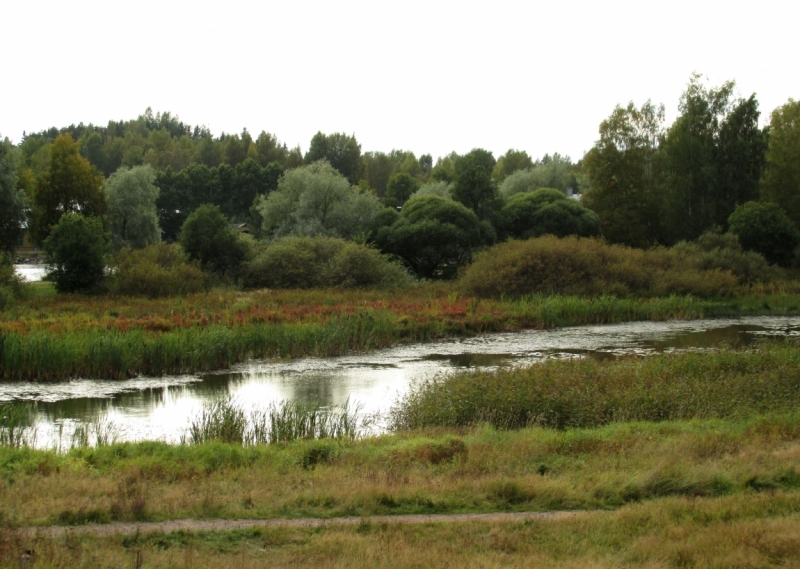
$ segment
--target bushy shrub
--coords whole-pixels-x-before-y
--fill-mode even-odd
[[[114,273],[111,289],[116,294],[132,296],[162,297],[188,294],[202,291],[206,287],[207,276],[197,265],[189,262],[181,247],[176,244],[160,243],[136,250],[125,248],[118,252],[113,263]]]
[[[182,227],[179,237],[179,242],[191,260],[199,262],[202,269],[226,276],[236,276],[248,253],[248,247],[239,234],[232,228],[227,219],[221,212],[218,206],[207,204],[201,206],[188,216]]]
[[[251,288],[272,288],[276,289],[291,288],[341,287],[347,288],[360,287],[404,287],[413,281],[404,268],[370,247],[336,238],[316,237],[284,237],[271,243],[245,266],[243,273],[244,286]]]
[[[62,292],[89,291],[97,288],[105,276],[106,259],[112,250],[110,233],[105,231],[101,219],[97,217],[86,217],[77,213],[66,213],[58,221],[43,244],[43,250],[47,256],[51,267],[50,273],[53,277],[56,290]]]
[[[382,251],[399,256],[422,278],[451,278],[459,267],[469,261],[474,251],[495,241],[494,229],[487,221],[480,221],[475,213],[459,202],[434,195],[424,195],[410,199],[392,225],[378,230],[375,241]]]
[[[19,276],[15,274],[13,263],[10,257],[0,252],[0,310],[11,304],[15,298],[20,297],[23,291],[23,287],[22,280]]]
[[[509,236],[520,239],[526,239],[548,234],[560,237],[571,235],[590,237],[601,236],[601,225],[598,216],[575,200],[569,198],[559,190],[550,188],[541,188],[531,193],[518,193],[510,198],[502,211],[501,219]]]
[[[675,294],[708,297],[730,295],[736,290],[737,280],[730,272],[717,269],[707,270],[698,269],[675,251],[662,248],[642,250],[607,244],[600,240],[574,237],[560,238],[546,236],[525,241],[511,240],[497,245],[477,255],[474,262],[464,271],[460,284],[466,292],[480,297],[515,296],[538,293],[592,296],[601,294],[655,296]]]
[[[779,267],[769,264],[763,256],[753,251],[744,251],[736,235],[729,233],[712,232],[704,233],[696,242],[680,242],[672,248],[698,268],[704,270],[718,269],[731,272],[738,280],[740,284],[753,284],[757,282],[772,282],[780,279],[784,276],[783,272]]]
[[[793,263],[795,250],[800,244],[800,233],[786,213],[779,205],[772,203],[748,202],[737,207],[728,220],[730,232],[736,234],[744,250],[754,251],[764,256],[769,263],[787,267]]]

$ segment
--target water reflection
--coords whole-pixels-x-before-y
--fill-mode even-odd
[[[46,265],[19,264],[14,266],[15,272],[21,276],[26,281],[30,282],[41,281],[46,273]]]
[[[590,357],[609,360],[624,355],[640,355],[690,349],[705,349],[721,345],[746,346],[761,336],[800,335],[800,318],[764,317],[726,320],[620,324],[498,334],[449,341],[403,346],[368,354],[324,359],[309,358],[286,361],[255,361],[240,365],[229,371],[202,375],[136,379],[124,381],[80,380],[56,384],[0,383],[0,400],[29,400],[39,422],[38,445],[55,447],[77,424],[91,422],[104,415],[124,428],[124,438],[131,440],[152,439],[179,440],[191,417],[208,401],[229,395],[246,407],[262,407],[274,401],[294,399],[329,406],[359,401],[368,413],[385,413],[396,398],[406,392],[413,383],[437,374],[447,374],[460,369],[526,365],[547,358]]]

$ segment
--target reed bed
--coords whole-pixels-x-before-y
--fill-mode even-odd
[[[396,431],[429,427],[462,427],[486,422],[500,428],[518,428],[533,425],[557,428],[591,427],[614,422],[675,420],[695,418],[726,418],[748,413],[763,413],[796,408],[800,401],[800,352],[797,341],[763,342],[755,350],[737,351],[727,347],[715,352],[687,353],[606,361],[588,359],[568,361],[550,361],[524,368],[460,373],[428,380],[416,386],[393,407],[390,413],[391,428]]]
[[[242,404],[229,398],[206,403],[198,414],[190,420],[185,439],[189,444],[202,444],[213,441],[251,446],[255,445],[285,443],[297,440],[345,439],[354,440],[369,428],[369,419],[360,416],[361,405],[351,406],[347,403],[327,409],[294,401],[284,401],[273,403],[262,409],[253,409],[248,413]]]
[[[229,291],[169,299],[123,299],[64,297],[34,298],[0,313],[0,380],[60,381],[75,377],[119,379],[143,374],[153,376],[224,369],[249,358],[317,356],[326,357],[373,350],[404,342],[422,342],[449,336],[570,325],[609,323],[642,320],[691,319],[748,314],[796,314],[800,309],[795,294],[750,295],[726,300],[702,300],[689,296],[647,298],[588,297],[535,295],[512,299],[478,299],[462,295],[454,287],[437,285],[406,290],[391,296],[384,291],[259,291],[248,293]]]

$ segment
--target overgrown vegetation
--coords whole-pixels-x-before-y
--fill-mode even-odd
[[[209,278],[197,265],[190,262],[179,245],[160,243],[140,249],[125,248],[118,252],[112,264],[113,276],[110,289],[115,294],[133,296],[145,296],[150,298],[185,295],[200,292],[206,288]]]
[[[20,380],[61,381],[75,376],[114,379],[142,374],[153,375],[223,369],[248,358],[314,356],[329,356],[368,351],[402,342],[427,341],[448,336],[545,327],[644,320],[687,319],[750,314],[795,314],[800,306],[791,284],[777,284],[726,300],[705,300],[684,296],[644,299],[611,297],[535,296],[498,300],[462,296],[451,284],[423,285],[400,290],[362,289],[321,289],[305,291],[269,291],[240,292],[230,289],[214,289],[207,293],[162,299],[35,295],[0,312],[0,378]]]
[[[341,239],[320,237],[289,237],[276,240],[266,245],[243,269],[244,284],[249,288],[292,289],[341,287],[345,288],[364,287],[399,288],[410,286],[413,280],[402,266],[370,247]]]
[[[370,423],[366,418],[359,416],[360,406],[351,407],[347,404],[323,410],[319,405],[307,405],[294,401],[273,402],[264,408],[254,408],[248,412],[241,403],[228,399],[224,399],[204,404],[200,412],[191,419],[186,435],[186,441],[192,444],[201,444],[212,441],[246,445],[275,444],[297,440],[342,439],[354,440],[358,436],[364,434]]]
[[[588,296],[607,294],[622,296],[634,295],[646,297],[689,294],[706,298],[732,295],[736,290],[736,278],[730,273],[715,268],[701,269],[674,251],[662,248],[643,250],[608,244],[598,240],[569,237],[560,240],[552,235],[526,241],[506,241],[478,254],[472,264],[462,273],[461,286],[469,294],[481,297],[519,296],[531,294],[562,294]]]
[[[800,354],[797,343],[790,341],[782,344],[764,343],[751,352],[726,349],[710,352],[694,352],[610,361],[587,359],[568,361],[548,361],[525,368],[461,373],[430,379],[414,387],[392,410],[392,429],[399,430],[432,427],[463,427],[487,422],[499,428],[520,428],[531,424],[557,428],[593,427],[614,422],[676,420],[694,418],[725,418],[745,414],[790,410],[800,404]]]

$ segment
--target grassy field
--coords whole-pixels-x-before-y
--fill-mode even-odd
[[[395,422],[395,433],[356,439],[299,440],[265,445],[207,440],[198,444],[171,445],[159,442],[108,444],[62,452],[0,446],[0,567],[18,567],[22,551],[33,550],[35,567],[122,567],[203,567],[312,566],[341,567],[797,567],[800,548],[800,362],[795,342],[764,342],[749,351],[726,349],[704,354],[687,353],[599,362],[558,361],[525,369],[458,375],[447,381],[428,384],[397,406],[399,417],[426,417],[425,421]],[[17,527],[179,519],[249,519],[563,510],[583,512],[569,519],[517,522],[474,522],[410,525],[365,522],[354,527],[280,528],[104,537],[76,536],[53,538],[18,533]],[[559,414],[540,414],[543,407]]]
[[[223,369],[249,358],[341,355],[352,351],[367,351],[404,342],[427,341],[448,336],[545,327],[644,320],[686,319],[757,314],[797,314],[800,310],[795,291],[778,287],[752,288],[746,296],[706,301],[691,297],[642,298],[539,296],[503,300],[479,299],[462,295],[453,284],[424,284],[402,291],[366,290],[255,291],[247,292],[225,289],[184,297],[153,299],[101,296],[49,295],[47,286],[38,286],[33,294],[0,312],[0,379],[54,381],[77,377],[116,379],[142,374],[161,375]]]
[[[364,523],[357,527],[305,529],[278,528],[215,532],[157,534],[122,537],[20,538],[10,531],[0,532],[0,567],[18,568],[21,551],[33,550],[34,567],[53,568],[93,567],[208,568],[296,567],[351,568],[491,568],[498,567],[593,568],[629,567],[642,568],[800,568],[800,494],[780,492],[717,498],[670,497],[624,507],[615,512],[582,514],[571,519],[543,522],[430,524],[409,526]]]

